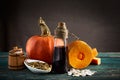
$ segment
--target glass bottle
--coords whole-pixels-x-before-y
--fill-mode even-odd
[[[66,27],[66,26],[65,22],[59,22],[57,28],[55,30],[55,36],[54,41],[55,39],[54,46],[54,52],[53,56],[52,71],[54,73],[65,73],[69,70],[67,69],[68,61],[68,49],[67,45],[68,31]]]

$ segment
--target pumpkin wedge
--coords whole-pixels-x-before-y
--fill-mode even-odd
[[[101,63],[101,58],[98,58],[96,57],[92,59],[91,64],[94,65],[100,65]]]
[[[69,64],[74,68],[81,69],[86,67],[90,64],[92,59],[93,59],[92,56],[92,50],[90,46],[85,42],[80,40],[76,40],[72,42],[68,45],[68,52],[69,50],[68,54],[69,60]]]
[[[93,48],[92,51],[93,58],[97,56],[98,54],[98,52],[96,48]]]

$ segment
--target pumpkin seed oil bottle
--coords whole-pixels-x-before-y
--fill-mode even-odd
[[[67,30],[65,22],[59,22],[57,28],[56,27],[55,31],[54,35],[55,33],[54,44],[54,52],[53,56],[52,71],[54,73],[59,73],[57,74],[61,73],[59,74],[66,73],[68,70],[68,49],[67,45],[68,33],[68,28]]]

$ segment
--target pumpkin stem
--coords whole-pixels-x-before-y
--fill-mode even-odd
[[[42,18],[43,17],[40,17],[39,24],[39,25],[41,29],[41,36],[50,36],[51,34],[51,33],[48,27],[45,22]]]
[[[78,36],[77,36],[73,33],[71,33],[69,32],[70,35],[74,37],[78,40],[80,40]]]

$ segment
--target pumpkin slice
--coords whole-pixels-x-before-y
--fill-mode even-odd
[[[81,69],[86,67],[91,63],[92,57],[92,52],[91,48],[86,42],[78,40],[77,40],[75,41],[74,41],[68,45],[68,49],[69,53],[68,52],[69,60],[69,64],[74,68]]]
[[[101,58],[97,58],[98,52],[96,48],[93,48],[92,50],[92,54],[93,60],[92,58],[91,64],[96,65],[100,65],[101,63]]]
[[[100,65],[101,63],[101,58],[98,58],[96,57],[92,59],[91,64],[96,65]]]
[[[93,58],[97,56],[98,54],[98,52],[96,48],[93,48],[92,51]]]

